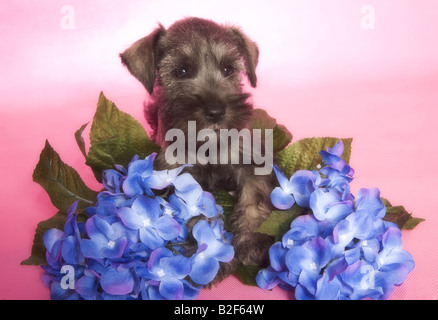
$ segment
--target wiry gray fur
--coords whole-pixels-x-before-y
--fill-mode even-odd
[[[255,70],[257,65],[259,52],[256,44],[251,40],[237,27],[220,25],[212,21],[198,18],[186,18],[175,23],[167,30],[161,25],[150,34],[136,42],[121,55],[122,61],[133,75],[142,83],[151,96],[151,100],[145,106],[145,115],[153,131],[152,136],[153,140],[162,146],[162,151],[156,158],[157,169],[170,168],[164,156],[165,150],[170,143],[163,138],[169,129],[177,128],[182,130],[187,134],[187,121],[196,121],[197,131],[208,127],[215,130],[236,128],[238,130],[248,127],[253,107],[248,100],[249,94],[242,92],[242,75],[246,75],[251,85],[255,88],[257,81]],[[254,231],[267,217],[272,209],[269,196],[274,186],[274,175],[254,176],[254,165],[197,164],[188,169],[206,190],[224,189],[236,192],[236,204],[231,219],[231,230],[234,235],[233,243],[236,251],[235,259],[227,265],[223,265],[217,281],[232,272],[239,263],[258,266],[267,262],[267,252],[274,239]]]

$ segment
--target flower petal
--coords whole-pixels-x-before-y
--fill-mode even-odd
[[[141,195],[145,192],[143,192],[142,181],[140,174],[136,173],[136,174],[129,174],[123,182],[122,187],[124,194],[129,197],[133,197],[137,195]]]
[[[203,258],[199,255],[196,255],[193,261],[192,269],[189,275],[190,277],[195,283],[203,285],[210,283],[216,276],[219,269],[219,263],[217,259],[213,257],[207,258]]]
[[[286,265],[290,272],[294,273],[295,275],[299,275],[303,269],[307,268],[312,261],[312,254],[310,250],[301,246],[294,246],[289,249],[290,250],[286,253],[285,260]]]
[[[186,203],[191,204],[197,203],[201,196],[203,191],[201,186],[199,184],[193,177],[190,173],[184,173],[178,176],[174,179],[173,184],[175,187],[175,194],[179,197],[183,199]]]
[[[117,210],[117,215],[121,220],[125,226],[131,229],[136,230],[140,229],[143,226],[142,221],[143,221],[142,217],[138,214],[132,209],[128,207],[122,207]]]
[[[277,286],[280,282],[280,280],[278,277],[278,272],[276,271],[270,266],[270,267],[263,269],[259,271],[256,277],[256,282],[259,287],[264,290],[270,290]]]
[[[161,237],[165,240],[171,240],[177,238],[181,230],[180,226],[173,218],[166,215],[163,215],[155,221],[154,226],[154,227],[160,236]]]
[[[329,242],[320,237],[317,237],[309,242],[308,247],[308,248],[313,254],[313,260],[314,260],[316,264],[320,269],[326,266],[326,264],[330,261],[331,257],[331,248]]]
[[[129,176],[135,173],[139,174],[143,179],[149,177],[153,172],[153,163],[155,158],[157,154],[153,153],[147,157],[143,160],[135,160],[130,163],[128,167],[128,176]]]
[[[109,294],[114,295],[123,295],[128,294],[133,291],[134,285],[134,278],[132,272],[128,269],[122,269],[120,270],[109,267],[102,273],[101,278],[101,285],[103,290]]]
[[[288,250],[283,247],[281,242],[275,242],[269,249],[269,255],[271,266],[275,271],[279,272],[284,270],[286,265],[285,264],[285,256],[287,251]]]
[[[289,185],[289,180],[285,175],[279,168],[277,165],[273,165],[273,168],[276,175],[278,181],[280,185],[281,189],[287,189]]]
[[[53,228],[46,231],[43,236],[43,241],[46,248],[50,253],[56,242],[60,241],[64,235],[64,232],[58,229],[54,228]]]
[[[96,242],[96,241],[88,239],[82,239],[80,242],[80,246],[82,254],[86,257],[88,258],[97,259],[102,259],[103,257],[101,252],[102,246],[101,244]]]
[[[111,244],[108,244],[101,249],[102,256],[109,259],[116,259],[121,258],[123,254],[128,242],[125,236],[115,241],[110,241],[109,243]]]
[[[204,192],[202,193],[201,204],[201,210],[204,215],[208,218],[212,218],[218,214],[218,208],[217,208],[214,196],[209,192]]]
[[[290,194],[286,193],[282,188],[278,187],[275,187],[270,196],[272,204],[277,208],[281,210],[286,210],[291,208],[295,202],[294,197]]]
[[[87,299],[95,299],[96,297],[98,285],[98,278],[95,276],[88,276],[84,275],[79,279],[75,282],[75,289],[78,294]]]
[[[104,188],[112,193],[120,193],[120,181],[123,177],[123,175],[116,171],[112,169],[108,169],[103,171],[102,176],[102,182],[104,186]]]
[[[177,168],[169,170],[153,171],[152,175],[149,178],[147,182],[148,186],[153,189],[161,190],[169,186],[185,167],[189,166],[188,165],[184,165]]]
[[[62,247],[62,256],[66,263],[69,264],[79,264],[82,262],[79,248],[79,241],[76,237],[72,236],[68,236],[64,241]]]
[[[161,246],[166,242],[161,238],[156,230],[152,228],[140,228],[139,231],[140,240],[152,250],[156,249]]]
[[[380,193],[379,189],[375,188],[371,188],[367,189],[363,188],[358,191],[356,203],[357,211],[362,211],[371,214],[376,218],[383,218],[386,213],[386,208],[382,201],[380,197]]]
[[[303,215],[298,217],[292,221],[290,230],[285,233],[282,238],[282,243],[285,248],[289,248],[293,245],[300,245],[305,242],[312,239],[318,235],[319,230],[317,221],[313,215]]]
[[[193,237],[197,240],[198,244],[209,243],[216,241],[216,237],[209,223],[205,220],[199,220],[195,225],[192,230]]]
[[[176,256],[168,257],[161,259],[160,263],[160,267],[164,269],[166,276],[171,276],[181,280],[189,274],[191,270],[191,260],[181,255]]]
[[[176,279],[168,278],[162,280],[159,287],[159,291],[161,295],[167,299],[172,300],[179,300],[183,299],[184,293],[184,287],[181,281]]]
[[[214,256],[218,261],[223,262],[228,262],[232,260],[234,256],[234,249],[233,245],[229,244],[225,244],[222,242],[218,240],[216,240],[213,252]]]
[[[143,196],[139,196],[133,203],[131,207],[133,211],[140,215],[142,220],[146,218],[147,219],[152,223],[158,218],[161,213],[161,208],[159,203],[158,200],[151,198]]]
[[[317,282],[317,287],[316,298],[319,300],[338,300],[342,286],[340,281],[336,278],[329,280],[326,274],[324,274]]]
[[[161,270],[160,262],[162,258],[171,257],[173,256],[172,252],[168,249],[163,247],[160,247],[151,252],[148,263],[148,268],[151,273],[156,273],[160,268]]]
[[[292,187],[292,193],[295,200],[300,207],[309,207],[310,196],[315,190],[314,184],[316,180],[316,176],[312,171],[304,170],[298,170],[291,176],[290,183]]]

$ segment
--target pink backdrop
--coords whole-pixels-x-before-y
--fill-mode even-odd
[[[354,193],[361,187],[379,187],[383,196],[426,220],[413,231],[403,231],[404,248],[414,256],[416,266],[405,283],[394,292],[391,299],[436,299],[438,295],[438,278],[435,273],[438,263],[438,191],[436,162],[438,151],[436,120],[438,107],[438,2],[434,0],[353,0],[265,1],[124,1],[70,0],[65,2],[44,0],[30,2],[3,0],[0,5],[0,95],[1,194],[0,209],[0,299],[49,299],[49,290],[42,285],[40,267],[19,266],[20,261],[28,257],[36,224],[52,216],[56,212],[44,190],[32,180],[31,176],[46,138],[66,162],[78,171],[91,188],[100,188],[75,144],[73,132],[92,119],[100,91],[146,126],[142,113],[142,102],[147,96],[142,86],[120,63],[118,54],[139,38],[145,36],[160,22],[167,26],[183,16],[197,16],[240,25],[259,45],[261,54],[258,69],[259,87],[251,90],[256,105],[265,108],[292,131],[295,140],[306,137],[321,136],[354,137],[351,165],[356,169],[356,178],[352,185]],[[203,290],[198,299],[285,299],[289,296],[278,289],[268,292],[243,286],[232,276],[212,290]],[[74,12],[74,21],[68,14]]]

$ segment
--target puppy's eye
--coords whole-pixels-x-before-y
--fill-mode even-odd
[[[224,67],[222,71],[224,76],[224,77],[228,77],[232,75],[235,71],[235,69],[231,66],[228,66]]]
[[[173,72],[174,76],[180,79],[188,77],[189,73],[189,69],[186,67],[182,67],[175,69]]]

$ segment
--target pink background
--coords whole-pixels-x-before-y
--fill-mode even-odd
[[[36,225],[56,212],[44,190],[32,180],[32,173],[47,138],[63,160],[78,171],[89,186],[97,190],[101,187],[95,180],[76,145],[73,134],[82,124],[92,120],[100,91],[146,126],[142,113],[142,102],[147,96],[142,86],[120,63],[118,55],[133,42],[149,33],[160,22],[167,26],[185,16],[197,16],[240,25],[259,45],[261,54],[258,69],[258,88],[251,89],[255,105],[265,108],[294,134],[294,140],[315,136],[354,137],[351,164],[357,172],[352,187],[354,192],[363,187],[379,187],[383,196],[426,220],[413,231],[403,231],[404,248],[413,255],[417,265],[405,283],[394,292],[391,299],[436,299],[438,295],[438,277],[436,273],[438,262],[438,172],[436,164],[438,151],[436,119],[438,115],[438,1],[374,0],[244,1],[227,0],[215,1],[87,1],[83,0],[55,1],[19,1],[3,0],[0,5],[0,119],[1,171],[0,198],[0,299],[49,299],[49,290],[42,285],[40,268],[19,265],[29,254]],[[203,290],[198,299],[286,299],[289,295],[278,289],[268,292],[243,286],[232,276],[212,290]],[[375,29],[368,30],[361,27],[363,5],[372,5],[375,10]],[[61,22],[65,14],[60,11],[64,5],[71,5],[75,11],[74,29],[64,29]]]

